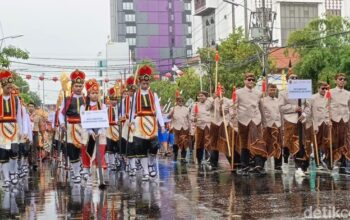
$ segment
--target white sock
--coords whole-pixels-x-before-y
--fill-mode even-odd
[[[136,166],[135,162],[136,158],[131,158],[129,159],[130,169],[136,169]]]
[[[71,165],[73,169],[74,175],[75,177],[80,176],[80,168],[81,170],[80,163],[78,162],[74,163],[71,163]]]
[[[148,157],[144,158],[139,159],[141,160],[141,164],[143,168],[143,174],[149,174],[148,165],[148,158],[146,158]]]
[[[154,165],[156,157],[156,155],[149,155],[148,160],[149,158],[149,165],[152,166]]]
[[[9,162],[5,162],[7,163],[2,163],[2,168],[5,182],[6,180],[9,181],[10,179],[9,174],[9,170],[10,166]]]
[[[17,168],[16,170],[17,165],[16,167],[17,163],[17,160],[15,159],[10,159],[10,163],[9,161],[10,167],[10,173],[14,174],[15,172],[16,174]]]
[[[113,154],[108,153],[110,154],[108,154],[109,164],[114,165],[115,165],[115,155]]]

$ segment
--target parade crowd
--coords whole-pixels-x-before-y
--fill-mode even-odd
[[[107,175],[107,171],[126,171],[130,177],[140,175],[144,182],[158,177],[157,158],[160,149],[165,150],[165,156],[172,156],[172,160],[187,163],[192,155],[200,170],[205,166],[215,170],[219,165],[219,155],[225,155],[233,172],[239,175],[263,175],[267,172],[264,167],[267,159],[274,158],[274,171],[287,173],[290,160],[295,162],[295,175],[301,177],[308,174],[310,158],[316,158],[318,168],[331,172],[347,172],[346,168],[350,157],[350,136],[349,125],[350,103],[350,92],[345,89],[346,75],[338,72],[335,77],[336,88],[330,88],[329,83],[321,81],[317,84],[318,91],[308,100],[289,99],[287,90],[279,91],[277,85],[269,83],[263,93],[255,88],[257,77],[252,73],[244,73],[244,87],[234,90],[231,99],[225,97],[225,88],[219,83],[212,95],[205,91],[198,91],[196,102],[189,106],[185,106],[184,99],[179,92],[174,94],[176,102],[167,115],[162,110],[159,97],[150,87],[153,71],[147,64],[137,69],[135,75],[128,78],[124,84],[118,80],[105,97],[102,97],[99,83],[94,79],[87,80],[84,72],[75,69],[70,75],[71,88],[64,88],[57,102],[55,114],[49,122],[47,113],[31,102],[26,104],[22,101],[14,82],[14,74],[9,70],[0,70],[0,78],[2,90],[0,97],[0,160],[2,173],[3,187],[17,184],[20,179],[27,175],[30,169],[36,170],[38,163],[46,157],[56,161],[58,167],[70,171],[70,182],[77,184],[92,181],[92,167],[95,166],[102,171],[96,178],[101,179],[100,175]],[[88,111],[106,110],[108,114],[109,128],[84,129],[81,123],[81,115]],[[171,153],[167,145],[168,139],[167,132],[174,135]],[[298,79],[297,75],[289,69],[286,81]],[[84,87],[88,95],[82,94]]]

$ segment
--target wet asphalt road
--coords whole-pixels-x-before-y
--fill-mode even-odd
[[[141,219],[288,219],[302,219],[306,217],[305,213],[310,207],[315,208],[333,207],[338,210],[350,210],[350,176],[339,176],[333,177],[325,173],[312,174],[304,178],[295,178],[292,167],[289,176],[269,171],[266,176],[249,176],[245,177],[232,175],[225,161],[221,161],[221,168],[215,171],[203,170],[192,164],[173,163],[169,158],[160,158],[159,163],[160,178],[149,182],[144,182],[139,178],[130,178],[123,172],[117,174],[113,172],[109,173],[109,185],[106,191],[99,191],[96,181],[92,185],[80,184],[82,185],[66,184],[64,169],[54,173],[49,162],[43,163],[38,172],[30,172],[30,177],[22,179],[20,183],[8,190],[0,189],[0,219]]]

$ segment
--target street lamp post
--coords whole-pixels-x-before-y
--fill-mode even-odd
[[[9,39],[13,39],[18,38],[23,36],[25,35],[11,35],[13,36],[8,36],[1,38],[0,39],[1,42],[0,47],[1,50],[3,43],[4,40]]]

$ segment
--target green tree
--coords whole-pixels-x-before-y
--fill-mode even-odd
[[[254,72],[257,76],[261,74],[261,65],[259,61],[260,49],[256,45],[246,41],[244,35],[242,28],[238,28],[226,39],[218,46],[218,50],[220,57],[218,68],[218,81],[229,91],[231,90],[234,84],[238,86],[243,86],[243,74],[246,72]],[[202,63],[206,66],[208,74],[208,79],[204,78],[205,85],[212,85],[211,88],[214,88],[215,80],[215,50],[211,48],[203,48],[198,50]],[[231,95],[227,91],[226,96]],[[210,88],[207,88],[208,92]]]
[[[10,45],[10,46],[2,48],[0,52],[0,66],[3,67],[7,68],[10,67],[10,58],[24,59],[28,59],[29,58],[29,54],[28,52]]]
[[[293,68],[294,72],[298,74],[301,77],[307,79],[312,79],[314,89],[316,89],[317,81],[322,80],[333,79],[335,74],[339,72],[343,72],[350,76],[350,20],[337,16],[328,16],[325,18],[318,18],[312,21],[303,29],[293,32],[288,39],[288,46],[295,48],[295,50],[300,56],[300,60]],[[334,80],[329,81],[333,84]]]

